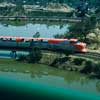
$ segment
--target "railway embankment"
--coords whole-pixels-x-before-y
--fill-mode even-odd
[[[58,68],[62,70],[71,71],[75,71],[85,74],[90,76],[88,77],[95,78],[100,78],[100,63],[99,59],[95,61],[94,58],[92,58],[88,57],[88,54],[86,58],[83,53],[83,57],[81,54],[81,56],[75,55],[66,56],[62,55],[58,54],[60,55],[54,54],[49,55],[51,54],[44,54],[40,61],[38,62],[40,63],[48,65],[53,67]]]
[[[17,60],[12,59],[13,61],[13,63],[20,63],[20,62],[24,64],[30,63],[34,63],[32,64],[36,63],[41,64],[48,65],[52,67],[57,68],[61,70],[72,71],[79,72],[83,74],[85,74],[92,78],[99,78],[100,80],[100,59],[99,55],[100,55],[98,52],[91,52],[84,54],[76,54],[67,56],[63,54],[54,53],[50,52],[49,54],[48,52],[46,53],[47,52],[43,53],[42,54],[40,57],[39,55],[37,61],[39,62],[32,62],[32,61],[36,60],[37,54],[33,56],[35,57],[33,58],[32,56],[31,62],[27,60],[29,60],[29,56],[26,56],[22,55],[19,60],[19,58],[15,59]],[[3,62],[5,62],[6,57],[5,59],[1,60]],[[97,60],[96,58],[97,56]],[[8,60],[10,60],[9,58]]]

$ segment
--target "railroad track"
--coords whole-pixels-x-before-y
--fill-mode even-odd
[[[76,56],[89,58],[95,60],[100,60],[100,53],[96,52],[88,52],[84,54],[80,53],[72,54],[72,55]],[[45,53],[50,54],[55,52],[49,51],[49,53],[48,52],[48,51],[46,52]],[[58,53],[61,54],[63,55],[61,56],[66,56],[62,53]],[[58,54],[56,51],[55,54]]]
[[[80,53],[72,54],[72,55],[76,56],[89,58],[95,60],[100,60],[100,53],[96,52],[88,52],[84,54]],[[50,52],[49,53],[47,52],[44,53],[50,54],[55,52],[48,51]],[[62,53],[59,54],[63,54],[60,56],[66,56]],[[55,54],[58,54],[56,51]]]
[[[100,53],[94,52],[88,52],[84,54],[75,54],[75,56],[85,57],[97,60],[100,60]]]

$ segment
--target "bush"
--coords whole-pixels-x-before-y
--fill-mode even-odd
[[[87,60],[87,62],[86,60],[83,66],[85,67],[81,70],[82,73],[86,73],[87,74],[92,72],[95,66],[95,65],[91,60]]]
[[[40,49],[38,48],[32,48],[32,50],[31,50],[29,55],[28,56],[28,62],[31,63],[35,63],[40,62],[38,61],[42,58],[42,54]]]
[[[98,62],[95,67],[94,72],[100,75],[100,62]]]
[[[19,61],[23,61],[26,60],[26,56],[24,55],[19,55],[19,57],[15,60]]]
[[[85,59],[81,58],[75,58],[73,61],[74,64],[77,65],[82,65],[83,61],[85,61]]]

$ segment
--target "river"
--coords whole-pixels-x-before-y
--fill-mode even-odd
[[[11,59],[0,59],[0,76],[5,76],[10,78],[11,77],[15,78],[19,80],[29,80],[31,82],[35,81],[41,83],[45,84],[49,84],[55,86],[72,89],[81,91],[86,92],[97,94],[99,94],[100,96],[100,80],[96,79],[90,79],[88,76],[80,74],[81,73],[75,72],[69,72],[62,70],[54,68],[53,68],[49,66],[38,64],[29,64],[21,62],[17,62]],[[62,27],[59,25],[51,25],[49,26],[45,24],[38,24],[26,23],[28,24],[17,26],[9,24],[8,25],[0,24],[0,35],[5,36],[24,36],[28,37],[32,36],[37,32],[39,32],[42,38],[43,37],[52,37],[56,34],[60,34],[64,33],[68,31],[68,24]]]
[[[43,23],[41,24],[37,23],[33,24],[31,23],[27,23],[24,25],[18,25],[20,26],[16,25],[18,26],[13,25],[9,24],[11,25],[7,24],[0,24],[0,35],[3,36],[17,36],[32,37],[35,33],[39,32],[40,33],[40,37],[42,37],[46,38],[50,37],[50,38],[57,34],[62,34],[69,31],[68,30],[69,25],[68,24],[60,25],[56,25],[52,24],[54,25],[48,25]]]
[[[49,66],[38,64],[28,64],[20,62],[17,62],[11,59],[0,59],[0,76],[11,78],[13,78],[19,80],[27,80],[31,82],[37,82],[45,84],[47,84],[58,87],[62,87],[67,89],[71,89],[78,90],[84,92],[92,93],[96,94],[100,94],[100,80],[94,79],[89,79],[88,76],[80,74],[81,73],[75,72],[70,72],[62,70],[57,69]]]

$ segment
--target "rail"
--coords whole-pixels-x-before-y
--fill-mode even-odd
[[[100,60],[100,53],[96,52],[88,52],[84,54],[75,54],[73,55],[77,56],[85,57],[93,59]]]
[[[67,22],[65,21],[72,22],[79,22],[83,19],[80,18],[76,18],[66,17],[61,17],[55,16],[51,17],[43,16],[31,16],[33,17],[29,16],[31,17],[21,16],[0,16],[0,20],[17,20],[15,19],[20,20],[36,20],[47,21],[45,20],[50,21],[63,21]]]

